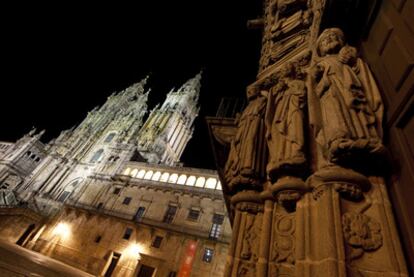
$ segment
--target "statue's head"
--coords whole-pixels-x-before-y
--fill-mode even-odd
[[[323,31],[319,37],[317,41],[317,47],[318,53],[320,56],[324,56],[328,54],[331,54],[338,53],[340,49],[344,46],[344,35],[342,31],[338,28],[328,28]]]

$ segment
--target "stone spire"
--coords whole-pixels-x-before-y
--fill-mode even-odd
[[[201,85],[201,72],[186,82],[177,90],[173,89],[167,95],[167,97],[162,106],[153,110],[140,132],[138,140],[138,150],[142,156],[152,163],[161,163],[171,165],[177,164],[188,142],[192,136],[193,130],[193,123],[199,112],[198,102]]]

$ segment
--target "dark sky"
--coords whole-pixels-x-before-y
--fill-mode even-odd
[[[158,102],[162,102],[170,89],[179,86],[203,68],[200,115],[196,122],[195,134],[186,149],[182,158],[186,166],[214,168],[204,116],[215,114],[221,97],[234,95],[244,97],[245,86],[254,81],[260,49],[261,33],[257,30],[247,30],[246,21],[260,14],[260,1],[213,0],[179,1],[138,1],[133,7],[110,4],[68,6],[38,5],[1,8],[1,79],[0,140],[14,141],[35,126],[39,129],[46,129],[45,141],[57,136],[59,132],[81,122],[87,112],[97,105],[102,105],[111,92],[121,90],[138,81],[150,72],[152,73],[148,86],[152,88],[149,103],[150,109]]]

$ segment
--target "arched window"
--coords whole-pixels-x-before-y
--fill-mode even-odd
[[[161,174],[161,172],[157,171],[157,172],[153,174],[152,179],[154,181],[159,181]]]
[[[103,149],[99,149],[99,150],[95,152],[95,153],[92,157],[90,161],[90,163],[95,163],[101,160],[102,155],[103,153]]]
[[[149,180],[150,180],[153,174],[153,171],[151,170],[149,171],[145,174],[144,179]]]
[[[194,186],[194,185],[196,181],[196,177],[194,176],[190,176],[187,180],[186,185],[190,186]]]
[[[131,177],[135,178],[138,172],[138,169],[133,169],[131,172]]]
[[[214,189],[216,185],[217,181],[215,178],[208,178],[206,182],[205,187],[210,189]]]
[[[170,183],[176,183],[178,178],[178,174],[175,174],[175,173],[171,175],[168,181]]]
[[[142,169],[142,170],[139,171],[136,177],[142,179],[145,175],[146,171]]]
[[[107,143],[111,142],[115,136],[116,134],[117,133],[113,132],[109,134],[108,135],[105,139],[104,142]]]
[[[162,174],[160,181],[163,182],[167,182],[169,177],[169,173],[166,172]]]
[[[195,186],[198,187],[204,187],[205,179],[204,177],[199,177],[196,182]]]
[[[184,185],[186,181],[187,177],[186,175],[182,174],[178,179],[177,184],[179,184]]]
[[[216,187],[217,190],[222,190],[222,186],[220,181],[219,181]]]
[[[131,170],[130,168],[126,168],[123,174],[125,175],[129,175]]]

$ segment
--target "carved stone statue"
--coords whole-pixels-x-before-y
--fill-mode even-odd
[[[384,148],[381,142],[382,130],[381,126],[383,111],[382,101],[374,79],[367,65],[357,57],[355,48],[345,45],[343,32],[337,28],[325,29],[317,40],[317,54],[319,59],[311,71],[313,92],[309,105],[310,109],[311,123],[314,127],[317,143],[322,146],[325,156],[329,162],[338,162],[343,158],[352,156],[352,152],[382,153]]]
[[[304,115],[303,111],[306,101],[306,85],[304,81],[299,79],[298,68],[292,63],[287,63],[282,69],[277,83],[270,89],[266,112],[266,135],[269,154],[269,158],[267,166],[267,173],[273,183],[280,171],[285,171],[282,175],[292,173],[292,169],[301,168],[305,162],[304,147]]]
[[[266,148],[265,139],[265,130],[264,117],[267,99],[265,93],[254,86],[250,86],[247,91],[247,96],[249,103],[241,115],[238,120],[238,129],[234,139],[232,141],[229,156],[225,168],[225,178],[230,188],[243,184],[256,186],[260,184],[260,180],[264,178],[265,174]]]

